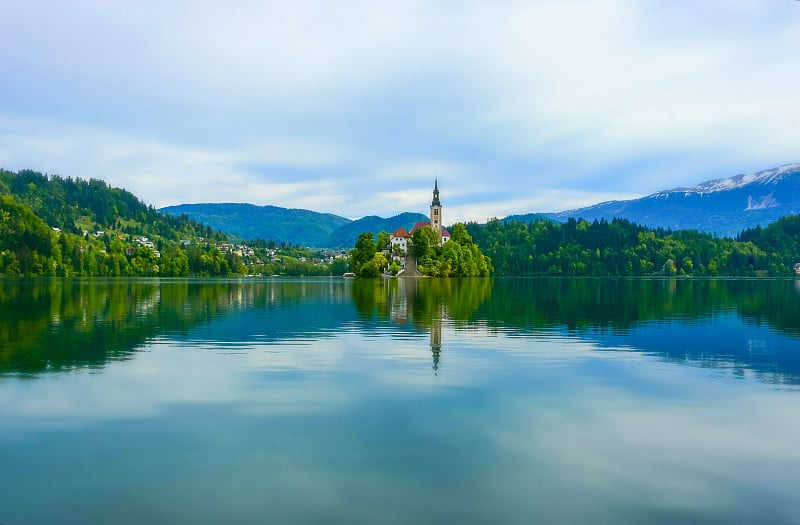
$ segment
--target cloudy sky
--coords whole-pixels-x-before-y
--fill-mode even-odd
[[[559,211],[800,161],[800,0],[689,0],[303,1],[75,1],[3,0],[0,4],[0,167],[12,170],[28,168],[64,176],[100,179],[128,189],[155,206],[201,202],[246,202],[312,209],[354,218],[374,214],[388,217],[402,211],[428,211],[434,178],[438,176],[447,222],[537,211]]]

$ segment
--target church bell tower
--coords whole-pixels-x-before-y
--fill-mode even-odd
[[[430,209],[430,222],[431,228],[441,236],[442,230],[442,207],[439,198],[438,177],[435,182],[435,186],[433,192],[433,198]]]

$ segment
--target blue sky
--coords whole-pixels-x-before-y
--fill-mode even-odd
[[[446,222],[500,217],[514,213],[559,211],[800,161],[800,2],[793,0],[657,0],[337,1],[74,1],[4,0],[0,4],[0,72],[0,167],[12,170],[26,168],[73,177],[95,177],[130,190],[155,207],[191,202],[245,202],[311,209],[355,218],[371,214],[390,216],[405,210],[427,212],[434,178],[438,176]]]

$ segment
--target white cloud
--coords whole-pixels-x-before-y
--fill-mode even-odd
[[[430,180],[437,175],[448,182],[448,202],[465,209],[463,217],[565,209],[615,196],[637,195],[797,160],[800,70],[795,57],[800,41],[800,8],[793,2],[715,1],[698,4],[624,0],[545,0],[495,3],[369,2],[169,3],[6,2],[0,9],[11,40],[27,44],[0,49],[0,67],[9,74],[0,91],[0,115],[6,114],[0,140],[0,161],[6,169],[25,167],[77,176],[95,176],[128,188],[155,204],[227,200],[319,209],[349,216],[386,215],[427,206]],[[21,31],[37,26],[37,39]]]

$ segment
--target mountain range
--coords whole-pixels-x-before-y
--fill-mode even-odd
[[[644,226],[671,229],[692,229],[732,238],[745,229],[771,223],[783,216],[800,213],[800,163],[785,165],[751,174],[741,174],[730,178],[710,180],[691,187],[665,190],[638,199],[605,202],[588,207],[555,213],[533,213],[509,216],[505,219],[527,221],[549,219],[562,222],[572,218],[582,218],[588,220],[622,218]],[[170,215],[182,215],[243,239],[259,238],[307,246],[340,248],[353,246],[361,232],[370,231],[377,235],[379,231],[391,232],[401,227],[408,229],[416,222],[429,220],[425,215],[417,213],[403,213],[387,219],[376,216],[368,216],[355,221],[336,215],[305,210],[246,204],[183,204],[160,209]]]
[[[410,229],[416,222],[429,220],[424,214],[407,212],[388,218],[369,216],[354,220],[328,213],[322,213],[301,209],[290,209],[273,206],[259,206],[251,204],[227,203],[206,203],[202,204],[183,204],[159,209],[169,215],[180,216],[184,215],[191,219],[244,240],[261,239],[313,247],[348,248],[354,246],[360,234],[369,231],[376,236],[381,231],[393,232],[400,227]]]
[[[744,229],[767,225],[784,216],[800,213],[800,163],[785,165],[751,174],[742,174],[729,178],[711,180],[688,188],[677,188],[658,192],[638,199],[606,202],[589,207],[545,215],[555,220],[562,222],[570,218],[582,218],[588,220],[622,218],[650,227],[660,227],[672,229],[692,229],[733,238]]]

